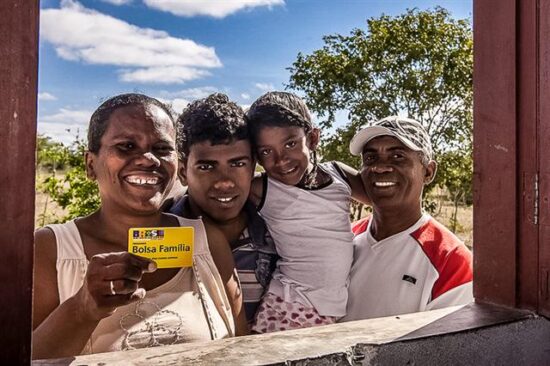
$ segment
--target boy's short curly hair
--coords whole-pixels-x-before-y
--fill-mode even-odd
[[[189,104],[179,117],[177,121],[178,137],[178,148],[181,158],[187,158],[191,147],[194,144],[208,141],[213,145],[228,144],[235,141],[242,140],[248,140],[249,137],[246,117],[242,108],[235,103],[229,100],[227,95],[220,93],[214,93],[203,99],[197,100]]]
[[[156,99],[143,94],[135,93],[127,93],[114,96],[103,102],[93,113],[90,119],[87,135],[88,145],[88,150],[93,153],[97,154],[101,146],[101,139],[108,127],[108,121],[113,112],[120,108],[133,105],[144,105],[142,106],[154,105],[164,110],[169,117],[175,128],[174,112],[169,106]]]
[[[261,128],[266,127],[303,127],[306,133],[310,132],[314,128],[310,113],[304,101],[299,97],[292,93],[277,91],[266,93],[260,97],[252,104],[247,113],[249,124],[249,130],[252,137],[255,137]]]

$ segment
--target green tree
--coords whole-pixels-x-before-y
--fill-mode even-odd
[[[61,142],[52,141],[50,137],[42,135],[37,135],[37,142],[36,167],[44,168],[51,172],[59,169],[63,169],[67,163],[69,158],[67,149]]]
[[[73,218],[90,214],[98,208],[100,203],[99,195],[99,191],[96,183],[88,179],[86,175],[84,159],[84,154],[86,146],[84,142],[77,138],[70,147],[64,146],[68,168],[66,172],[63,176],[58,176],[53,174],[44,179],[41,185],[42,191],[48,194],[50,198],[60,206],[68,211],[68,215],[54,221],[64,222]]]
[[[349,35],[329,35],[324,37],[324,46],[308,55],[300,53],[290,69],[291,75],[288,87],[301,92],[312,111],[316,112],[320,118],[320,126],[325,130],[333,128],[337,111],[343,110],[348,111],[349,122],[338,128],[329,136],[324,136],[320,152],[326,160],[339,160],[355,166],[359,166],[359,160],[350,156],[348,149],[349,142],[359,127],[369,122],[391,115],[403,115],[418,120],[426,127],[431,136],[440,171],[434,184],[443,184],[450,189],[460,185],[449,182],[453,179],[471,182],[472,169],[465,169],[468,164],[448,165],[456,160],[444,158],[448,152],[471,151],[472,141],[472,101],[473,47],[471,26],[468,20],[454,20],[445,9],[438,7],[433,10],[420,11],[416,9],[409,10],[404,14],[396,16],[385,15],[367,20],[367,29],[353,29]],[[451,168],[455,173],[447,174]]]
[[[464,172],[473,172],[473,165],[472,150],[462,149],[459,150],[448,151],[443,154],[439,160],[439,164],[447,168],[440,173],[440,184],[446,188],[450,194],[453,205],[453,210],[450,221],[450,229],[455,232],[461,228],[457,218],[459,203],[471,205],[472,201],[472,188],[471,175]]]

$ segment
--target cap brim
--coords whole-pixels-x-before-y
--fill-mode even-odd
[[[398,135],[389,129],[385,127],[379,126],[371,126],[362,129],[353,137],[350,143],[350,151],[352,155],[357,156],[361,155],[364,147],[369,141],[376,137],[383,136],[391,136],[396,138],[409,148],[414,151],[418,151],[422,150],[409,140],[403,137]]]
[[[369,141],[375,137],[387,135],[395,137],[395,134],[386,127],[378,126],[371,126],[362,129],[353,137],[350,143],[350,151],[352,155],[357,156],[361,155],[363,148]]]

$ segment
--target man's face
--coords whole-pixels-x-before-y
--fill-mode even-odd
[[[181,164],[180,175],[187,186],[191,204],[194,209],[216,221],[222,223],[236,219],[239,215],[248,197],[252,178],[254,171],[255,163],[251,155],[251,146],[248,140],[239,140],[226,144],[212,145],[210,141],[193,144],[190,149],[187,159]]]
[[[373,139],[366,144],[362,153],[362,165],[361,176],[365,190],[372,201],[375,210],[394,209],[420,209],[423,187],[433,179],[436,168],[435,162],[431,161],[427,167],[422,164],[421,155],[407,147],[396,138],[391,136],[382,136]]]

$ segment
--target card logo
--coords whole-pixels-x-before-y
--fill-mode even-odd
[[[158,229],[141,229],[137,230],[132,230],[133,239],[152,240],[163,240],[164,238],[164,230]]]

